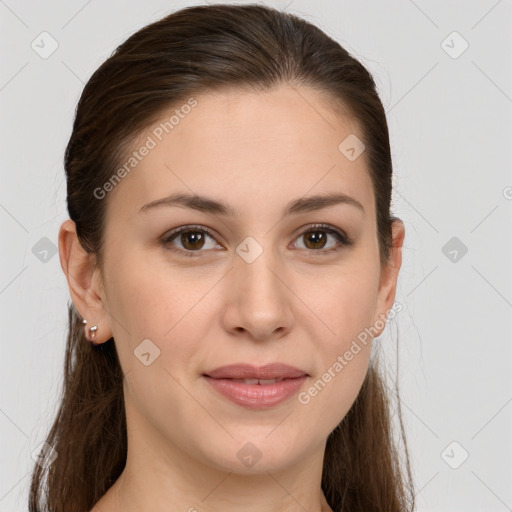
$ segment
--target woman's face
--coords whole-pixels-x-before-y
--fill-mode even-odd
[[[102,200],[107,201],[104,287],[98,291],[107,314],[98,324],[104,340],[112,333],[125,377],[125,396],[129,433],[141,440],[132,453],[190,464],[200,462],[235,473],[273,471],[286,468],[324,449],[328,435],[346,415],[357,395],[367,371],[372,338],[361,334],[371,328],[376,337],[383,329],[382,317],[393,306],[399,257],[395,268],[380,269],[374,196],[365,153],[354,137],[362,137],[355,124],[336,116],[318,93],[310,89],[283,86],[266,93],[224,92],[195,97],[192,108],[174,108],[162,116],[162,124],[152,125],[133,146],[136,160],[128,162],[126,176]],[[274,362],[288,364],[308,374],[294,394],[276,403],[253,402],[252,406],[227,398],[204,375],[221,366],[242,363],[259,366]],[[352,200],[325,204],[308,198],[338,194]],[[191,199],[146,206],[176,193]],[[189,226],[189,232],[172,236],[174,230]],[[354,241],[344,246],[345,236]]]

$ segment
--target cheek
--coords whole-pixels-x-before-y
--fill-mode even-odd
[[[188,379],[196,367],[191,362],[201,351],[201,341],[207,338],[209,322],[198,318],[197,311],[201,309],[201,300],[214,282],[214,278],[199,281],[192,288],[190,278],[186,279],[182,273],[174,271],[172,276],[163,276],[167,269],[146,268],[143,263],[132,261],[114,268],[111,273],[111,292],[109,297],[116,348],[123,371],[126,375],[125,390],[128,402],[127,409],[136,410],[157,423],[163,431],[176,420],[176,410],[186,417],[197,413],[195,404],[186,391],[190,383]]]
[[[317,342],[316,351],[319,356],[318,373],[312,380],[311,384],[299,398],[299,402],[310,409],[311,413],[321,415],[324,419],[326,432],[329,433],[343,419],[356,398],[366,374],[371,353],[372,341],[371,329],[378,282],[378,274],[372,271],[370,266],[359,267],[353,266],[350,273],[339,273],[337,278],[326,281],[323,291],[310,297],[310,303],[321,316],[322,323],[329,327],[328,331],[317,323],[316,336],[312,333]],[[319,336],[320,330],[328,335]]]
[[[323,351],[332,359],[333,355],[337,356],[339,352],[348,349],[352,340],[371,326],[374,316],[378,287],[378,272],[370,265],[361,262],[336,271],[330,272],[321,283],[313,288],[309,285],[308,303],[321,322],[327,329],[323,330],[326,334]]]
[[[192,278],[189,273],[173,269],[146,264],[133,257],[114,266],[110,273],[109,311],[112,317],[112,326],[121,363],[125,371],[141,363],[133,356],[143,342],[158,355],[156,363],[174,373],[175,369],[185,370],[195,355],[199,353],[199,343],[206,338],[212,321],[204,315],[213,314],[214,308],[207,293],[218,280],[218,276],[205,276],[200,279]],[[153,349],[151,344],[143,340],[149,340],[157,347]]]
[[[321,425],[322,434],[326,436],[335,429],[346,415],[356,399],[367,372],[372,346],[372,338],[365,330],[369,327],[368,320],[371,316],[371,310],[365,300],[342,300],[338,304],[339,315],[331,317],[331,324],[337,334],[328,340],[320,338],[316,350],[320,364],[316,365],[319,372],[311,377],[309,385],[298,397],[299,402],[304,409],[304,414],[314,417],[322,418]]]

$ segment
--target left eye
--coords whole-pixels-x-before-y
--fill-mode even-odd
[[[300,247],[298,248],[313,249],[325,249],[327,240],[329,236],[333,237],[338,243],[326,250],[321,252],[330,252],[339,249],[340,247],[351,245],[351,241],[344,235],[335,229],[323,226],[313,226],[299,235],[298,239],[306,237],[307,243],[309,246]]]
[[[193,252],[205,252],[200,250],[204,248],[209,249],[215,248],[216,245],[222,248],[215,240],[213,236],[205,228],[192,226],[186,226],[174,231],[162,239],[162,243],[165,245],[171,244],[175,252],[188,256],[199,256]],[[310,252],[317,252],[328,253],[338,250],[343,247],[351,245],[352,241],[347,236],[335,229],[324,225],[311,226],[299,234],[298,239],[304,238],[307,242],[299,249],[310,249]],[[333,237],[338,242],[326,249],[326,244],[329,236]],[[214,243],[209,247],[205,247],[206,238],[210,238]],[[174,243],[176,239],[182,245],[182,249],[177,247]]]

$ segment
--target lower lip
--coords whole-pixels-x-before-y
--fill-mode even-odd
[[[235,403],[253,409],[268,408],[276,405],[296,394],[306,380],[308,375],[296,378],[282,380],[273,384],[262,385],[258,384],[247,384],[239,382],[235,382],[230,379],[215,379],[208,376],[203,376],[218,392]]]

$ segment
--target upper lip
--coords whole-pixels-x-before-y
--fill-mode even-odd
[[[218,379],[222,378],[233,379],[268,379],[291,378],[295,378],[309,375],[304,371],[289,365],[281,363],[272,363],[257,367],[249,364],[239,363],[220,367],[205,373],[204,375]]]

